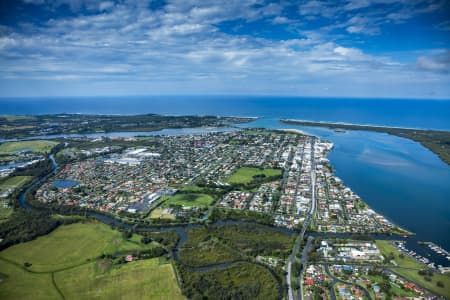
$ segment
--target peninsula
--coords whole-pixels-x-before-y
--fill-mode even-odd
[[[284,119],[280,119],[279,122],[286,124],[307,126],[318,127],[322,127],[339,130],[357,130],[372,131],[390,134],[409,139],[418,142],[425,147],[439,156],[441,160],[450,165],[450,132],[448,131],[428,130],[424,129],[408,128],[381,126],[364,125],[344,123],[324,122],[309,121],[305,120]]]
[[[432,300],[438,295],[449,296],[447,288],[450,284],[447,268],[433,264],[432,260],[411,251],[406,243],[409,233],[372,209],[335,174],[327,157],[334,145],[328,141],[293,130],[273,130],[249,128],[223,132],[203,132],[199,134],[111,137],[83,136],[1,142],[0,202],[0,299],[13,299],[83,298],[91,298],[95,294],[102,298],[197,299],[335,299],[337,294],[369,299],[396,297],[419,297]],[[221,117],[169,117],[157,125],[164,128],[186,125],[193,120],[219,125],[234,120]],[[27,288],[17,289],[23,279],[30,283]],[[76,126],[78,115],[64,122]],[[43,295],[34,293],[37,285],[41,288]]]
[[[109,115],[87,114],[49,114],[45,115],[0,115],[0,137],[4,139],[24,138],[43,135],[70,134],[105,133],[112,132],[146,132],[174,128],[213,127],[227,127],[232,124],[248,122],[256,119],[251,117],[230,117],[208,116],[170,116],[153,114],[133,115]]]

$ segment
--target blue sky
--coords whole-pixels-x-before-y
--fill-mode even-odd
[[[358,0],[326,1],[313,0],[291,1],[230,0],[226,1],[192,0],[143,1],[39,0],[2,0],[0,6],[0,97],[45,96],[174,95],[279,95],[302,96],[415,98],[450,98],[450,0]]]

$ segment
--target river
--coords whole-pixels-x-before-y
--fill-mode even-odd
[[[450,262],[441,255],[437,255],[427,247],[415,243],[419,241],[431,241],[446,249],[450,249],[450,166],[445,163],[435,154],[416,142],[403,138],[383,133],[364,131],[352,131],[338,132],[325,128],[289,125],[279,123],[277,118],[262,118],[252,122],[238,126],[243,127],[257,127],[273,129],[294,128],[333,142],[335,146],[332,152],[328,156],[337,176],[375,210],[385,216],[394,223],[417,234],[408,240],[407,247],[428,258],[432,257],[435,262],[444,266],[450,266]]]
[[[406,139],[382,133],[363,131],[354,131],[338,132],[324,128],[280,124],[277,118],[261,118],[253,122],[237,125],[242,128],[255,127],[272,129],[295,128],[331,141],[335,146],[329,157],[332,165],[336,170],[336,174],[370,206],[396,224],[415,233],[414,237],[408,239],[407,248],[415,251],[425,257],[431,258],[438,264],[445,266],[450,266],[449,261],[422,245],[418,245],[416,241],[431,241],[446,249],[450,249],[450,208],[449,202],[450,188],[450,167],[439,159],[436,155],[416,142]],[[211,132],[217,132],[215,128],[201,129],[174,129],[145,133],[131,133],[127,132],[109,133],[108,136],[156,135],[164,134],[168,135],[199,134]],[[230,131],[236,128],[218,128],[217,131]],[[99,134],[87,134],[82,136],[98,137]]]

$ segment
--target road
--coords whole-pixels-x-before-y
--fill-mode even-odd
[[[314,214],[316,209],[315,188],[315,184],[316,178],[315,173],[314,146],[315,138],[312,138],[311,145],[311,206],[307,216],[303,224],[301,231],[296,240],[291,254],[288,259],[287,264],[287,270],[286,281],[288,288],[288,300],[294,300],[294,294],[293,289],[291,284],[292,274],[292,264],[295,260],[296,255],[299,250],[301,242]]]
[[[297,279],[297,280],[299,287],[297,295],[297,298],[301,300],[303,296],[303,276],[308,260],[308,254],[311,249],[311,243],[314,238],[312,236],[308,236],[307,242],[302,252],[301,262],[302,262],[300,273],[300,274]]]
[[[328,276],[333,279],[333,280],[330,285],[330,291],[331,299],[334,300],[336,299],[336,296],[334,290],[334,285],[338,282],[339,282],[350,285],[355,286],[362,290],[368,300],[372,300],[372,298],[370,294],[367,289],[360,285],[352,282],[342,280],[336,277],[330,272],[328,264],[324,264],[325,270]]]

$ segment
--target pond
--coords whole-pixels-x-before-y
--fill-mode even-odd
[[[56,188],[71,188],[80,184],[81,183],[77,181],[67,180],[53,180],[52,183]]]

